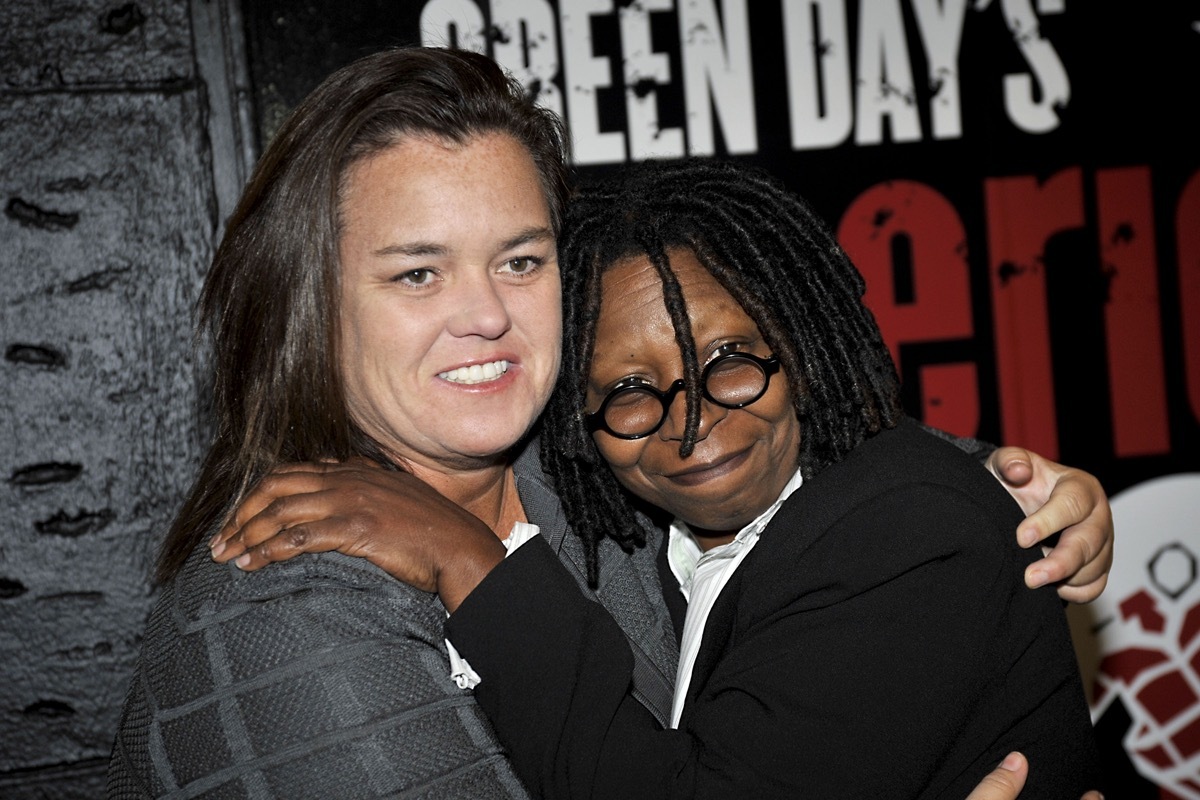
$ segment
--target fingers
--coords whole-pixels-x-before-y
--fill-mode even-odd
[[[1028,776],[1028,763],[1022,754],[1015,752],[1009,754],[999,766],[983,779],[979,785],[972,791],[966,800],[1016,800]]]
[[[251,517],[239,524],[232,519],[210,543],[212,557],[220,563],[228,562],[285,530],[331,518],[337,517],[337,505],[330,492],[314,484],[311,491],[274,497]],[[255,506],[261,505],[257,500]]]
[[[1065,530],[1054,547],[1046,551],[1045,557],[1027,567],[1025,575],[1027,584],[1033,589],[1047,584],[1063,582],[1068,587],[1093,587],[1097,595],[1104,587],[1113,559],[1111,526],[1107,528],[1097,523],[1081,523]]]
[[[336,527],[340,522],[333,520],[321,520],[279,531],[261,543],[247,548],[234,559],[235,565],[244,571],[254,571],[274,562],[287,560],[302,553],[328,552],[337,550],[341,541],[336,535]],[[227,555],[218,561],[227,561],[234,556]]]
[[[247,547],[258,543],[275,531],[319,518],[326,510],[299,500],[307,495],[315,495],[329,488],[332,482],[350,475],[360,474],[365,469],[382,469],[366,459],[356,458],[346,462],[300,462],[281,465],[265,476],[242,498],[221,529],[209,542],[214,557],[223,562],[237,556]],[[250,534],[237,541],[236,536],[248,529]]]
[[[324,485],[323,476],[328,470],[324,465],[314,464],[290,464],[273,471],[264,477],[241,499],[227,523],[227,527],[240,528],[280,497],[316,491]]]
[[[241,500],[220,530],[208,543],[214,557],[226,554],[229,559],[228,551],[231,541],[250,526],[253,530],[256,520],[259,528],[264,524],[263,515],[269,515],[277,529],[303,521],[300,517],[287,516],[287,510],[291,508],[293,516],[301,506],[295,499],[321,489],[321,476],[302,471],[293,473],[268,475]]]
[[[1022,547],[1032,547],[1063,530],[1074,527],[1088,527],[1090,517],[1104,496],[1094,497],[1087,482],[1081,476],[1092,477],[1084,472],[1076,476],[1067,476],[1056,483],[1044,505],[1026,517],[1016,529],[1016,539]],[[1099,525],[1090,525],[1093,529],[1091,535],[1087,537],[1087,542],[1094,540],[1093,552],[1099,552],[1101,539]],[[1104,500],[1104,506],[1108,505],[1108,501]]]
[[[1078,603],[1093,601],[1104,590],[1112,563],[1114,527],[1108,498],[1098,480],[1089,473],[1053,462],[1023,447],[999,447],[989,458],[988,465],[1027,515],[1017,528],[1018,543],[1026,549],[1059,533],[1059,540],[1045,556],[1025,569],[1025,580],[1030,589],[1057,583],[1061,599]]]
[[[1107,499],[1097,480],[1091,474],[1069,468],[1053,485],[1046,503],[1030,513],[1018,528],[1018,539],[1022,546],[1029,547],[1073,525],[1089,523],[1089,517],[1102,506],[1101,512],[1107,512]],[[1099,550],[1100,541],[1095,541],[1095,551]],[[1102,519],[1098,518],[1093,522],[1102,523]]]
[[[1079,604],[1090,603],[1100,596],[1107,584],[1107,573],[1099,579],[1079,587],[1072,586],[1065,584],[1058,587],[1057,593],[1062,600],[1072,603]]]
[[[1105,588],[1113,556],[1114,529],[1110,506],[1103,490],[1093,475],[1077,470],[1065,468],[1053,489],[1047,504],[1029,516],[1018,528],[1018,539],[1022,546],[1030,546],[1061,530],[1061,535],[1056,545],[1041,559],[1028,567],[1025,576],[1027,585],[1032,588],[1059,582],[1058,593],[1066,601],[1080,603],[1093,601]]]
[[[1112,541],[1110,537],[1097,555],[1089,557],[1087,549],[1077,549],[1072,557],[1070,548],[1061,543],[1048,553],[1046,557],[1027,568],[1026,583],[1031,589],[1050,584],[1058,584],[1057,592],[1061,599],[1074,603],[1088,603],[1094,601],[1105,589],[1113,561]]]
[[[987,465],[1002,482],[1015,487],[1025,486],[1032,478],[1034,473],[1031,454],[1022,447],[1008,446],[998,448],[988,457]]]
[[[267,475],[243,499],[228,522],[211,542],[213,559],[220,563],[231,562],[248,572],[301,554],[335,551],[367,559],[396,578],[421,590],[441,592],[448,609],[463,597],[504,557],[504,547],[488,526],[427,484],[407,472],[387,470],[362,463],[287,465]]]

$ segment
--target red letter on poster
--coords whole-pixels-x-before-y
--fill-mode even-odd
[[[1196,172],[1188,182],[1181,194],[1177,209],[1175,224],[1178,247],[1178,265],[1180,285],[1181,319],[1184,364],[1188,398],[1193,416],[1200,421],[1200,172]]]
[[[988,222],[989,266],[996,331],[996,350],[1003,440],[1031,448],[1049,458],[1057,458],[1059,450],[1055,407],[1044,262],[1045,243],[1056,233],[1083,225],[1082,178],[1079,167],[1060,172],[1041,185],[1031,176],[989,179],[985,183]]]
[[[865,278],[867,289],[864,300],[873,311],[899,370],[901,347],[906,343],[971,338],[973,329],[965,230],[955,208],[941,195],[924,184],[908,181],[895,181],[874,186],[855,199],[843,216],[837,236]],[[956,434],[970,436],[977,432],[979,421],[979,401],[976,369],[973,363],[923,364],[919,373],[922,408],[920,417],[928,424]]]
[[[1101,170],[1096,178],[1101,265],[1110,278],[1105,313],[1108,362],[1111,391],[1115,456],[1124,457],[1164,453],[1170,450],[1165,384],[1150,175],[1147,167]]]

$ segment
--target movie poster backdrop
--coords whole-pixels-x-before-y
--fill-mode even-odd
[[[1098,474],[1112,496],[1118,525],[1118,562],[1109,591],[1094,607],[1070,610],[1110,778],[1109,796],[1200,800],[1200,245],[1200,0],[671,0],[268,0],[243,4],[260,134],[265,142],[286,112],[332,70],[367,52],[399,44],[449,44],[491,54],[568,122],[578,176],[593,178],[629,160],[694,156],[729,158],[765,167],[807,198],[827,220],[868,281],[868,297],[901,372],[909,413],[954,433],[1021,445]]]

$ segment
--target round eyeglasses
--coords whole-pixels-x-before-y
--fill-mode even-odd
[[[597,411],[583,415],[589,433],[602,430],[615,437],[628,440],[643,438],[656,432],[665,421],[675,397],[686,387],[684,381],[678,378],[664,392],[638,381],[621,382],[608,393]],[[701,376],[702,395],[712,403],[727,409],[739,409],[754,403],[763,396],[769,387],[770,377],[780,370],[778,356],[763,358],[748,353],[734,352],[713,358],[705,367]]]

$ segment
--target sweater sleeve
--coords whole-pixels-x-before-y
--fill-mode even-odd
[[[918,422],[919,427],[934,436],[953,445],[963,452],[973,457],[981,463],[985,463],[992,453],[997,449],[996,445],[983,440],[969,437],[960,437],[937,428]]]
[[[246,575],[196,555],[164,593],[150,620],[136,673],[128,694],[110,765],[108,797],[134,797],[219,795],[261,798],[338,797],[382,797],[408,791],[427,797],[523,798],[527,796],[470,692],[452,682],[441,630],[446,613],[435,598],[399,583],[365,561],[334,554],[301,557]]]

